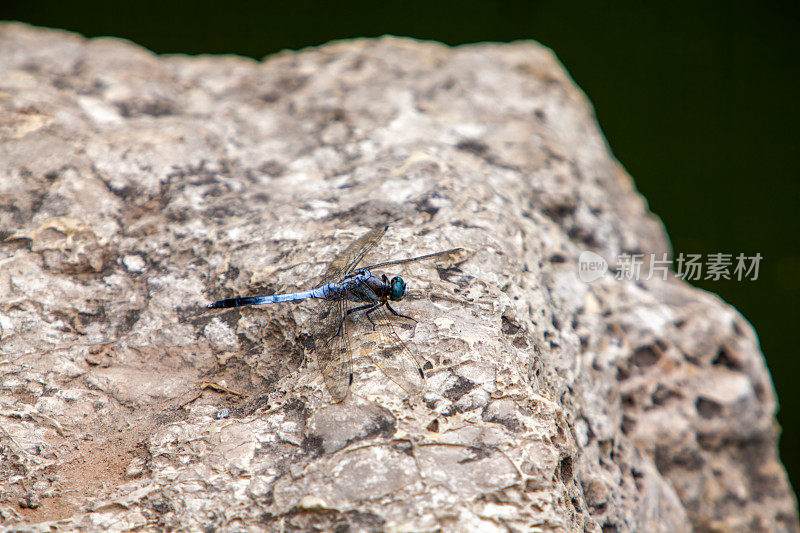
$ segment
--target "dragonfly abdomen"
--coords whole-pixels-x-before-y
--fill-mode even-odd
[[[324,298],[320,291],[321,288],[313,290],[290,293],[264,296],[245,297],[241,297],[225,299],[214,302],[207,307],[211,309],[222,308],[230,308],[244,306],[257,305],[302,300],[310,298]]]

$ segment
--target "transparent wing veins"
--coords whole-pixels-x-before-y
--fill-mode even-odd
[[[377,243],[387,231],[388,226],[385,225],[374,228],[354,241],[344,250],[335,257],[328,266],[325,272],[318,283],[318,286],[337,280],[353,271],[363,258]]]
[[[343,299],[331,302],[327,309],[327,316],[320,319],[323,325],[317,334],[315,342],[317,361],[327,389],[336,402],[344,400],[348,393],[352,376],[352,361],[350,341],[347,322],[344,318],[346,314],[346,301]]]
[[[372,312],[370,316],[375,324],[375,332],[379,339],[379,348],[372,356],[375,363],[386,376],[413,397],[420,394],[425,390],[425,377],[420,363],[405,343],[396,332],[392,324],[395,319],[387,310],[385,305],[381,305]],[[367,326],[371,325],[367,321]]]
[[[431,253],[416,257],[396,260],[392,260],[362,267],[368,270],[371,270],[393,265],[405,264],[414,262],[439,256],[447,255],[459,252],[463,250],[463,248],[455,248],[447,250]]]
[[[392,324],[393,316],[389,314],[385,302],[381,302],[378,306],[371,311],[368,318],[364,316],[359,317],[361,325],[377,337],[377,348],[372,354],[372,360],[385,376],[394,382],[412,396],[420,394],[424,390],[425,384],[424,373],[417,359],[403,341],[396,333]],[[381,301],[376,294],[365,284],[361,282],[360,288],[367,294],[371,295],[376,303]]]

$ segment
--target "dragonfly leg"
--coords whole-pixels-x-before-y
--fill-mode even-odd
[[[347,310],[345,316],[343,316],[339,324],[337,331],[331,338],[332,339],[340,335],[344,322],[351,313],[357,312],[365,310],[369,310],[370,308],[374,308],[375,304],[368,304],[352,308]]]
[[[379,308],[383,304],[379,302],[376,303],[371,305],[369,309],[367,310],[365,314],[368,319],[372,325],[373,331],[376,329],[376,325],[372,319],[371,320],[370,313],[371,313]]]
[[[353,308],[347,310],[346,315],[348,316],[352,313],[360,311],[374,307],[377,304],[371,303],[369,303],[364,305]]]
[[[415,322],[419,322],[417,320],[409,316],[401,314],[395,311],[388,303],[385,304],[387,308],[388,308],[390,312],[396,316],[412,320]]]

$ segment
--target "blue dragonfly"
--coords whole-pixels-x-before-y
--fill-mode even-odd
[[[411,317],[397,312],[389,303],[404,300],[409,290],[401,276],[374,275],[373,270],[458,253],[461,247],[410,258],[387,261],[359,268],[361,261],[375,246],[389,228],[380,225],[358,238],[332,260],[316,286],[309,290],[280,294],[229,298],[213,302],[207,308],[220,309],[313,299],[325,300],[326,304],[312,322],[312,332],[318,364],[328,391],[336,403],[346,399],[353,381],[353,354],[352,339],[354,331],[361,328],[377,337],[372,359],[385,375],[412,396],[423,392],[426,378],[418,360],[394,330],[391,316],[416,321]]]

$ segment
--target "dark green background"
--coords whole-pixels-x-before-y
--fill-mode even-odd
[[[739,309],[757,330],[779,395],[782,456],[795,486],[800,482],[800,387],[796,384],[800,362],[795,354],[800,283],[798,140],[800,72],[798,4],[773,2],[615,2],[502,2],[464,0],[457,2],[414,2],[398,1],[241,3],[198,0],[190,3],[151,2],[19,1],[0,0],[0,18],[72,30],[88,36],[108,35],[125,37],[156,52],[233,53],[259,58],[276,51],[321,44],[333,39],[390,34],[437,40],[452,45],[482,41],[534,39],[552,48],[594,105],[603,130],[614,153],[635,178],[636,184],[666,225],[676,253],[760,253],[763,257],[758,281],[697,282]]]

